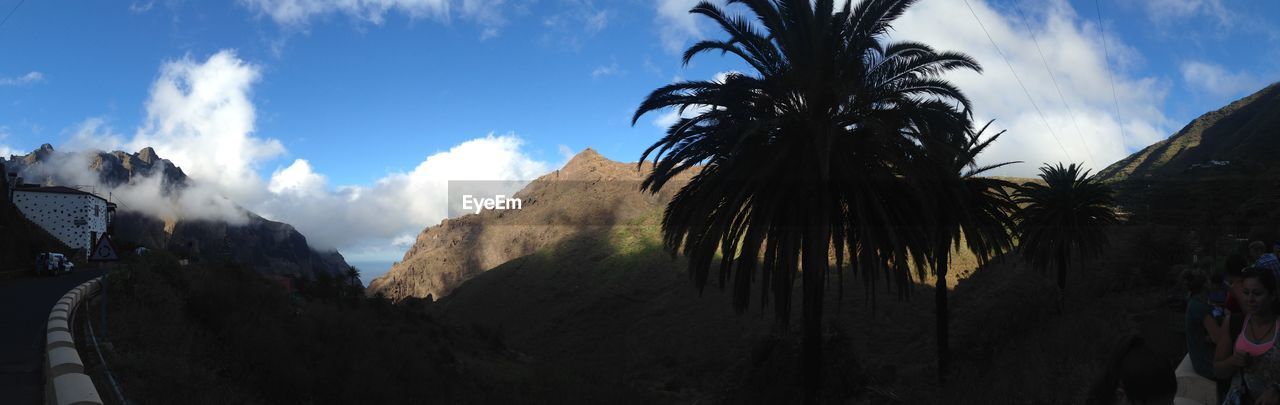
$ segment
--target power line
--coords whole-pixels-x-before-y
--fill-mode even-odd
[[[1097,167],[1097,162],[1092,153],[1084,137],[1074,113],[1062,92],[1055,76],[1052,71],[1034,33],[1029,24],[1027,18],[1016,1],[1014,6],[1028,32],[1032,38],[1042,62],[1045,67],[1058,94],[1071,119],[1075,129],[1092,163]]]
[[[969,9],[982,30],[998,53],[1003,59],[1010,70],[1016,81],[1044,123],[1046,128],[1068,160],[1073,160],[1053,130],[1042,111],[1035,102],[1033,98],[1017,74],[1011,63],[993,39],[970,4],[968,0],[963,0]]]
[[[1101,39],[1104,51],[1104,61],[1108,72],[1116,113],[1117,125],[1120,131],[1122,144],[1124,144],[1126,137],[1119,105],[1116,93],[1113,74],[1110,66],[1105,29],[1103,22],[1100,6],[1097,0],[1095,0],[1095,7],[1097,14]]]
[[[11,9],[9,13],[5,16],[3,20],[0,20],[0,27],[4,27],[3,26],[14,13],[25,1],[26,0],[20,0],[17,5],[15,5],[13,9]]]

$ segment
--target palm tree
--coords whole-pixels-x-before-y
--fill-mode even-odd
[[[1060,163],[1056,166],[1046,165],[1040,168],[1039,176],[1046,184],[1026,183],[1016,191],[1016,200],[1023,206],[1017,217],[1017,232],[1023,257],[1034,268],[1044,272],[1052,265],[1057,271],[1057,284],[1061,292],[1065,290],[1067,273],[1073,259],[1082,259],[1098,255],[1109,243],[1106,231],[1107,226],[1118,222],[1114,209],[1115,203],[1111,187],[1102,183],[1074,163],[1064,168]],[[1058,307],[1061,311],[1062,299],[1060,295]]]
[[[1017,187],[1013,183],[995,178],[979,177],[982,173],[1004,166],[1022,162],[1007,162],[978,167],[976,157],[1003,134],[1003,131],[982,141],[981,136],[992,123],[988,123],[976,132],[970,130],[953,136],[931,137],[924,145],[933,152],[929,156],[938,163],[921,169],[941,169],[937,177],[938,202],[932,210],[934,248],[932,252],[932,266],[935,270],[935,317],[937,322],[938,370],[939,380],[946,377],[949,360],[949,319],[947,278],[951,250],[964,246],[976,256],[979,266],[985,265],[988,260],[1012,248],[1013,215],[1017,207],[1008,191]]]
[[[354,266],[349,266],[348,270],[345,273],[345,275],[348,279],[349,285],[354,286],[358,285],[358,281],[360,276],[360,270]]]
[[[968,55],[937,51],[919,42],[882,43],[889,26],[914,0],[867,0],[835,9],[833,0],[728,0],[745,6],[757,19],[730,16],[712,3],[702,2],[690,11],[712,19],[730,38],[698,42],[684,52],[684,63],[702,52],[715,51],[736,56],[752,68],[750,73],[728,73],[722,80],[677,82],[654,90],[637,109],[632,125],[646,113],[673,107],[693,114],[669,127],[664,137],[645,150],[640,161],[653,157],[654,167],[641,188],[655,194],[675,176],[695,167],[701,168],[668,204],[662,223],[665,248],[688,256],[690,275],[699,291],[704,289],[718,251],[719,288],[731,281],[734,309],[740,313],[747,308],[759,268],[761,306],[772,300],[780,327],[789,323],[794,278],[802,267],[803,348],[802,362],[805,402],[817,402],[821,377],[821,335],[823,295],[834,247],[835,274],[842,279],[845,264],[870,287],[882,276],[897,286],[900,297],[909,292],[911,274],[907,262],[922,276],[933,244],[921,216],[929,214],[932,191],[922,172],[925,138],[964,131],[970,127],[968,98],[939,75],[954,69],[981,69]]]

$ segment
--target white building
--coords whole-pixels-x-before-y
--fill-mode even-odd
[[[113,217],[116,205],[99,196],[72,188],[56,186],[50,187],[32,187],[24,185],[13,189],[12,201],[27,219],[38,225],[72,249],[85,249],[86,254],[91,251],[98,237],[106,233]]]

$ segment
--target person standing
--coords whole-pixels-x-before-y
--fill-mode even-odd
[[[1241,314],[1240,299],[1240,283],[1243,277],[1243,270],[1248,267],[1246,260],[1243,256],[1237,253],[1227,256],[1224,269],[1226,277],[1228,292],[1223,306],[1228,313]]]
[[[1223,378],[1231,378],[1231,385],[1223,404],[1254,404],[1273,405],[1280,404],[1280,345],[1276,344],[1276,336],[1280,328],[1277,318],[1280,307],[1280,298],[1277,294],[1276,279],[1272,271],[1257,267],[1245,269],[1241,285],[1241,306],[1243,314],[1233,313],[1228,315],[1224,324],[1228,326],[1219,329],[1213,366],[1216,375]]]
[[[1265,244],[1261,241],[1253,241],[1249,246],[1250,259],[1253,260],[1252,266],[1270,269],[1275,277],[1280,278],[1280,261],[1275,254],[1266,251]]]
[[[1182,280],[1188,292],[1187,306],[1185,314],[1186,342],[1187,350],[1193,367],[1196,373],[1208,379],[1214,379],[1213,366],[1213,343],[1209,336],[1218,329],[1217,323],[1212,314],[1212,307],[1209,303],[1207,297],[1206,278],[1201,268],[1193,267],[1183,271]]]

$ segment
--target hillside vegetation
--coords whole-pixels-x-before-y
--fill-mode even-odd
[[[114,344],[106,357],[127,398],[138,404],[274,404],[297,403],[332,404],[495,403],[561,403],[561,398],[591,398],[610,403],[652,403],[652,398],[614,387],[584,384],[557,371],[534,368],[504,346],[500,333],[477,326],[447,328],[429,315],[403,310],[380,300],[366,300],[353,290],[332,282],[302,283],[296,295],[242,267],[224,264],[179,266],[173,257],[159,254],[121,265],[110,273],[107,285],[108,299],[109,340]],[[100,332],[104,330],[97,316],[89,318]],[[98,299],[88,313],[97,314],[102,301]]]
[[[659,245],[658,215],[651,215],[606,231],[586,232],[478,275],[438,303],[413,305],[449,325],[461,328],[476,325],[499,332],[510,349],[527,356],[534,367],[563,370],[593,384],[627,386],[663,399],[661,403],[786,403],[798,401],[799,330],[779,327],[768,310],[755,303],[745,315],[734,314],[729,295],[711,286],[700,294],[688,278],[683,259],[666,254]],[[1031,271],[1015,259],[996,262],[959,280],[953,296],[953,343],[959,372],[952,383],[938,387],[936,376],[932,286],[918,283],[909,300],[899,300],[883,288],[865,289],[860,281],[846,275],[843,302],[832,289],[825,358],[830,401],[864,403],[1006,403],[1008,398],[1021,398],[1028,403],[1079,403],[1098,376],[1113,339],[1148,328],[1154,340],[1170,341],[1167,325],[1147,326],[1171,315],[1161,307],[1173,281],[1173,257],[1157,248],[1168,242],[1152,229],[1128,226],[1115,229],[1118,249],[1072,273],[1065,316],[1052,315],[1057,290],[1047,276]],[[1180,356],[1178,344],[1168,344],[1164,353],[1172,359]]]

